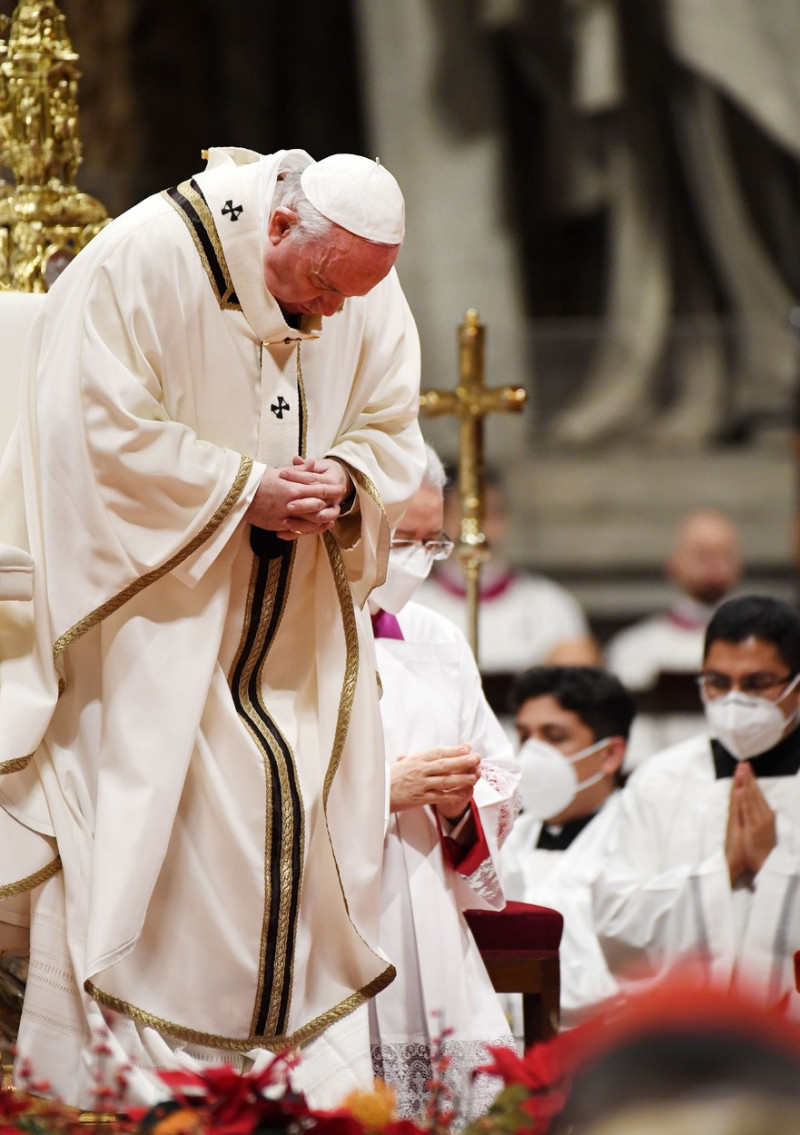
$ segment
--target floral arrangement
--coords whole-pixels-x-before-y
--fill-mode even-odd
[[[297,1059],[288,1055],[276,1056],[267,1067],[256,1073],[240,1073],[229,1066],[213,1066],[200,1072],[170,1071],[160,1073],[170,1097],[150,1109],[129,1109],[119,1116],[127,1085],[124,1073],[120,1073],[112,1084],[105,1083],[97,1071],[96,1112],[87,1114],[42,1097],[50,1086],[35,1079],[32,1069],[23,1065],[17,1072],[22,1087],[0,1089],[0,1135],[13,1132],[34,1135],[149,1135],[341,1135],[447,1135],[455,1130],[464,1135],[513,1135],[517,1132],[543,1135],[563,1104],[566,1092],[569,1033],[532,1047],[523,1057],[506,1048],[490,1048],[490,1063],[477,1070],[499,1077],[504,1086],[487,1112],[465,1126],[445,1084],[446,1057],[438,1056],[435,1078],[430,1082],[426,1114],[415,1120],[397,1117],[393,1091],[379,1081],[372,1091],[352,1092],[336,1110],[316,1111],[290,1087],[290,1072]],[[102,1062],[102,1042],[95,1049]]]

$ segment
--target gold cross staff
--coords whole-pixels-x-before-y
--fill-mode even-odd
[[[484,455],[484,418],[491,412],[520,412],[526,399],[526,391],[518,386],[484,387],[484,350],[485,330],[475,309],[469,309],[458,332],[459,383],[455,390],[427,390],[420,394],[420,411],[429,416],[456,415],[459,421],[458,487],[461,516],[460,530],[457,543],[457,554],[465,574],[467,610],[467,634],[475,659],[479,662],[478,641],[479,570],[488,557],[489,550],[483,529],[485,496]]]

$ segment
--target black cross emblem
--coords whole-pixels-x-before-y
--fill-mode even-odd
[[[231,221],[234,222],[238,221],[239,216],[243,211],[243,205],[233,205],[232,199],[228,199],[222,211],[223,216],[229,216]]]
[[[278,395],[277,403],[271,405],[270,408],[277,418],[282,420],[284,411],[290,411],[290,406],[284,399],[282,395]]]

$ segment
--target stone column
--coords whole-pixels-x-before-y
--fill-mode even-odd
[[[497,415],[487,424],[487,459],[498,461],[520,457],[531,434],[531,385],[525,347],[525,323],[517,260],[504,206],[499,111],[489,50],[460,0],[403,0],[402,4],[356,0],[368,131],[376,153],[402,184],[407,206],[407,236],[397,267],[422,338],[423,386],[451,387],[457,380],[457,329],[467,309],[474,306],[486,328],[486,384],[516,383],[527,387],[530,399],[522,415]],[[454,454],[458,436],[452,419],[423,420],[424,432],[443,454]]]

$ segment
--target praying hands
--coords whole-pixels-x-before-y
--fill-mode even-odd
[[[768,804],[759,787],[757,779],[749,763],[744,761],[739,763],[732,782],[725,846],[725,850],[732,886],[746,873],[757,874],[769,854],[777,843],[775,813]]]
[[[291,540],[303,535],[317,535],[329,530],[340,516],[343,503],[354,490],[351,478],[344,465],[335,459],[294,457],[292,466],[266,469],[247,513],[249,522],[268,531],[274,531],[282,539]]]

